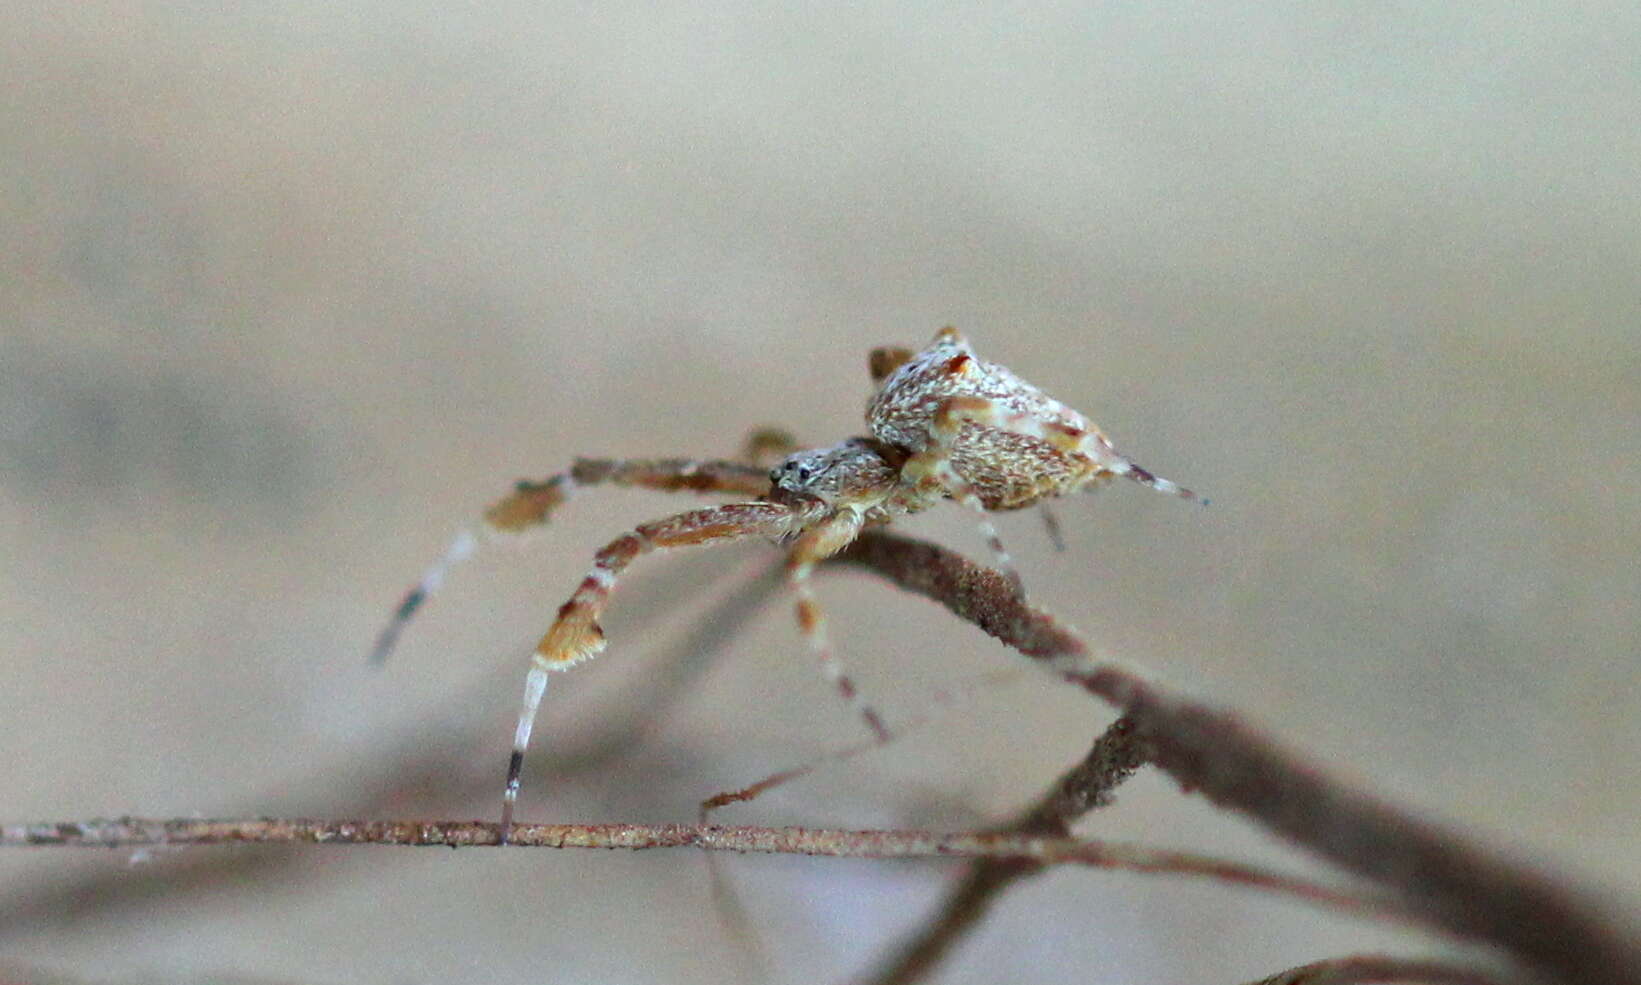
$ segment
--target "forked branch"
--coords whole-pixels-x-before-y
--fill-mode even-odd
[[[947,834],[916,831],[853,831],[696,825],[527,825],[513,828],[516,846],[643,848],[693,846],[701,849],[862,857],[958,857],[1007,860],[1016,867],[1071,864],[1190,875],[1281,893],[1363,914],[1418,921],[1453,934],[1496,945],[1537,978],[1574,985],[1627,985],[1641,980],[1641,944],[1600,901],[1331,778],[1247,728],[1231,714],[1183,699],[1115,664],[1100,661],[1077,635],[1019,598],[1003,576],[932,545],[881,532],[868,532],[840,557],[933,599],[1047,668],[1117,706],[1124,717],[1053,795],[1011,832]],[[1390,890],[1391,898],[1367,897],[1204,856],[1064,837],[1068,820],[1126,776],[1143,757],[1198,793]],[[500,826],[484,822],[213,821],[120,819],[79,823],[0,826],[0,846],[63,845],[118,847],[259,842],[473,846],[499,844]],[[1332,982],[1418,980],[1483,983],[1503,981],[1478,972],[1389,958],[1352,958],[1307,965],[1267,980],[1292,985]]]
[[[1125,668],[1099,659],[1079,636],[1015,594],[1002,576],[937,546],[883,532],[869,532],[840,557],[936,601],[1018,651],[1119,708],[1132,724],[1149,760],[1185,787],[1388,889],[1433,927],[1504,948],[1533,973],[1570,985],[1630,985],[1641,980],[1641,944],[1602,901],[1334,779],[1246,727],[1235,715],[1174,695]]]

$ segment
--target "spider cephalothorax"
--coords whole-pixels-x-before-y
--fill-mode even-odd
[[[836,512],[859,514],[860,526],[889,522],[897,514],[911,511],[895,498],[900,490],[900,468],[907,456],[898,449],[869,438],[854,437],[831,447],[794,452],[769,473],[771,487],[765,499],[791,508],[798,522],[785,539],[789,542],[809,526]]]
[[[813,497],[829,505],[851,504],[867,509],[894,492],[899,480],[899,468],[907,456],[897,448],[872,439],[856,437],[826,448],[810,449],[793,453],[769,473],[771,487],[769,498],[779,501],[784,497]]]
[[[634,558],[655,549],[759,537],[785,545],[787,577],[796,596],[798,623],[836,689],[858,712],[880,740],[889,737],[880,717],[861,697],[826,642],[823,619],[808,582],[814,566],[847,545],[865,529],[952,499],[982,514],[982,528],[1001,567],[1018,581],[985,512],[1019,509],[1123,475],[1161,491],[1192,499],[1194,494],[1128,461],[1089,420],[999,365],[980,361],[960,333],[948,327],[921,352],[892,348],[874,350],[868,365],[879,385],[865,416],[871,433],[822,448],[790,452],[773,470],[736,461],[579,459],[568,470],[540,482],[525,482],[485,512],[484,534],[509,534],[540,526],[580,486],[607,484],[730,495],[747,500],[682,513],[640,525],[597,551],[593,564],[536,649],[516,730],[503,807],[503,830],[510,826],[524,752],[550,671],[568,668],[602,650],[606,642],[597,621],[621,572]],[[465,531],[404,599],[377,643],[375,656],[384,657],[419,604],[442,582],[446,569],[470,553],[478,537]],[[761,431],[749,446],[761,455],[780,448],[773,431]]]

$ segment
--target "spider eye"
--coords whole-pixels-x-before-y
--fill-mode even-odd
[[[799,482],[805,482],[810,478],[812,471],[806,466],[799,466],[797,469],[797,477]]]

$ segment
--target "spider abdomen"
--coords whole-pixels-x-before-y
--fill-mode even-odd
[[[963,427],[951,450],[951,461],[955,470],[973,489],[988,510],[1013,510],[1031,506],[1045,498],[1062,494],[1091,480],[1101,470],[1088,460],[1063,453],[1041,439],[967,422]]]

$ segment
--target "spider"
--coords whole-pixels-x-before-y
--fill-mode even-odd
[[[606,642],[598,621],[623,570],[638,556],[659,549],[763,537],[784,546],[786,578],[796,599],[796,618],[825,675],[881,743],[890,735],[878,711],[864,701],[827,641],[823,615],[809,584],[814,566],[851,543],[862,530],[953,500],[981,514],[982,530],[996,559],[1018,590],[1019,580],[985,514],[1034,506],[1049,498],[1095,487],[1119,475],[1185,499],[1196,495],[1124,458],[1088,419],[997,364],[981,361],[956,329],[944,328],[923,351],[881,347],[870,354],[869,369],[878,388],[866,412],[870,433],[817,449],[795,450],[771,431],[752,438],[752,458],[786,453],[774,469],[739,461],[577,459],[569,470],[539,482],[525,481],[485,512],[482,534],[515,534],[546,524],[556,508],[579,487],[604,484],[741,496],[750,500],[691,510],[638,526],[596,551],[593,564],[534,651],[507,770],[501,821],[503,841],[511,827],[526,747],[551,671],[564,670],[601,652]],[[373,659],[384,659],[409,619],[455,564],[473,552],[480,536],[464,531],[404,598],[376,644]]]

